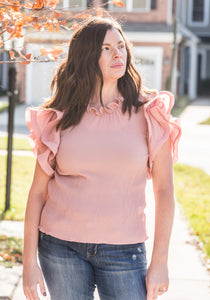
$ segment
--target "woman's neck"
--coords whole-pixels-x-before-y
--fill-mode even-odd
[[[102,93],[102,99],[104,106],[106,106],[110,103],[120,95],[119,91],[117,87],[117,82],[111,83],[105,83],[103,84]],[[96,106],[101,106],[100,99],[100,85],[98,84],[96,88],[96,90],[92,99],[91,98],[91,103]]]

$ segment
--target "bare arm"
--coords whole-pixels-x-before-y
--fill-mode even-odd
[[[40,220],[41,213],[46,200],[48,183],[50,177],[43,171],[38,162],[36,164],[33,181],[30,190],[27,203],[25,215],[24,232],[24,238],[23,261],[23,287],[25,296],[30,300],[39,299],[37,292],[37,286],[38,282],[42,294],[45,294],[45,289],[43,279],[40,268],[38,267],[37,258],[38,236],[39,232],[38,227]]]
[[[159,293],[157,292],[161,289],[167,291],[169,283],[168,274],[167,262],[168,258],[168,252],[169,244],[173,222],[174,214],[174,195],[173,172],[172,160],[170,152],[170,140],[168,140],[162,147],[157,155],[154,160],[152,172],[153,186],[155,198],[155,230],[153,250],[152,256],[151,263],[148,269],[146,278],[147,290],[147,300],[156,299]]]

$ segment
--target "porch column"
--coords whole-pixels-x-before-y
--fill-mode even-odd
[[[191,41],[190,44],[190,59],[189,76],[189,86],[188,95],[191,101],[197,97],[197,62],[198,64],[197,55],[197,44],[195,41]]]

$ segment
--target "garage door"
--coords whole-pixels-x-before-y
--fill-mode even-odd
[[[26,103],[32,105],[37,106],[44,102],[44,98],[48,98],[50,95],[50,86],[54,75],[58,66],[61,62],[61,61],[55,62],[57,61],[54,61],[50,62],[38,62],[30,63],[26,68]],[[27,53],[31,53],[32,52],[34,56],[39,56],[40,54],[40,48],[44,47],[45,48],[52,48],[52,44],[50,45],[32,44],[28,44],[27,47]]]
[[[143,81],[143,85],[149,88],[160,90],[161,90],[162,74],[162,65],[163,49],[160,47],[134,47],[133,50],[133,62],[135,66],[139,72],[141,76]]]

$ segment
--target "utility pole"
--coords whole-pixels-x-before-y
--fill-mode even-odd
[[[169,89],[170,91],[175,92],[173,91],[172,90],[173,83],[173,79],[175,72],[175,68],[176,68],[175,64],[176,58],[177,39],[177,20],[175,16],[174,20],[173,31],[173,47],[172,52],[171,67],[170,72]]]
[[[13,66],[9,68],[8,76],[9,76],[8,96],[9,100],[8,119],[8,135],[7,156],[7,166],[6,187],[6,193],[5,208],[4,210],[5,212],[10,209],[10,198],[11,186],[12,156],[13,133],[14,125],[14,116],[15,98],[15,94],[16,74],[16,70]]]

